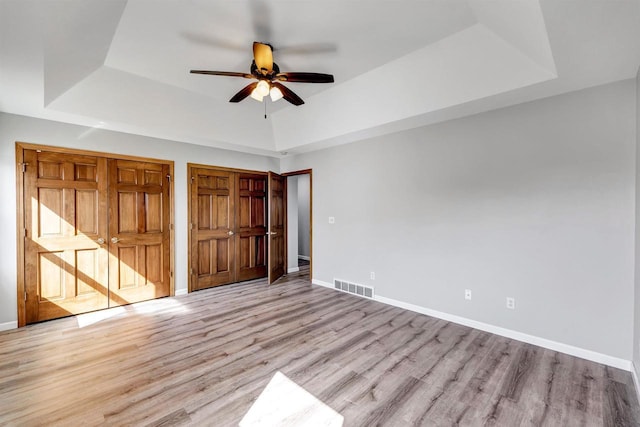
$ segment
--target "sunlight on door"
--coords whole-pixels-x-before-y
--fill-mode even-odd
[[[344,417],[338,413],[278,371],[273,377],[239,424],[240,427],[261,426],[316,426],[339,427],[343,425]]]
[[[97,224],[91,224],[91,227],[80,227],[77,220],[67,221],[63,212],[64,199],[61,195],[59,203],[55,203],[42,197],[38,199],[32,199],[33,222],[31,226],[32,234],[27,246],[33,251],[31,263],[35,268],[26,272],[34,276],[29,285],[37,287],[30,295],[37,295],[38,305],[49,304],[54,312],[51,317],[61,317],[71,314],[77,314],[140,301],[146,299],[168,295],[168,291],[158,295],[156,288],[161,279],[155,278],[148,274],[146,262],[140,262],[141,254],[143,261],[150,257],[160,257],[154,247],[133,248],[137,255],[131,259],[118,256],[117,248],[110,250],[109,242],[97,231]],[[148,298],[119,298],[113,291],[118,289],[109,286],[107,263],[116,266],[110,274],[118,276],[119,288],[124,289],[149,287]]]

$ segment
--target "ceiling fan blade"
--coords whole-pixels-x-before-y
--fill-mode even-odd
[[[252,75],[247,73],[235,72],[216,71],[202,70],[192,70],[189,72],[194,74],[217,75],[222,76],[241,77],[251,79],[256,78]]]
[[[253,82],[246,86],[232,97],[229,101],[229,102],[236,103],[241,101],[250,95],[252,91],[256,88],[258,82]]]
[[[273,55],[271,46],[267,44],[257,42],[253,42],[253,46],[254,60],[257,67],[261,74],[265,75],[273,70]]]
[[[275,79],[283,81],[291,82],[310,83],[333,83],[334,79],[333,75],[329,74],[316,73],[304,72],[283,72],[285,73],[280,73],[275,76]]]
[[[288,55],[305,55],[324,54],[333,53],[337,52],[337,47],[335,43],[311,43],[283,46],[279,44],[275,49],[273,50],[279,54],[284,53]],[[266,38],[268,39],[263,40],[270,40],[270,38]]]
[[[271,85],[279,89],[282,93],[285,100],[297,106],[304,104],[304,101],[297,95],[292,91],[283,85],[277,82],[272,82]]]
[[[233,41],[215,37],[202,33],[188,31],[184,31],[179,34],[182,38],[192,43],[200,45],[208,48],[221,49],[245,53],[246,51],[246,45],[232,42]]]

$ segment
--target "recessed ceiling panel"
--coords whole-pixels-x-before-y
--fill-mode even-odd
[[[262,104],[257,103],[223,104],[211,102],[210,98],[196,95],[191,92],[108,67],[102,67],[49,105],[51,109],[68,113],[83,111],[84,115],[108,122],[132,124],[141,129],[141,133],[151,136],[170,135],[174,139],[186,141],[205,138],[215,147],[233,140],[235,145],[270,151],[275,150],[272,137],[271,121],[264,119]]]
[[[268,42],[275,48],[274,57],[282,71],[309,71],[335,74],[337,84],[476,23],[475,16],[466,1],[458,0],[443,2],[412,2],[294,1],[210,1],[190,2],[129,0],[106,61],[108,66],[225,101],[241,88],[243,81],[231,78],[194,76],[187,73],[191,69],[249,72],[252,58],[252,41]],[[327,89],[329,85],[311,85],[305,91],[305,96]]]
[[[44,102],[45,106],[103,65],[114,34],[126,2],[125,0],[116,0],[107,2],[100,0],[69,0],[65,1],[53,1],[41,3],[46,17],[44,28],[44,67],[45,85]]]
[[[283,110],[274,115],[274,128],[278,150],[287,150],[303,145],[390,124],[400,120],[448,108],[555,78],[554,74],[543,68],[483,25],[478,24],[364,74],[343,85],[337,86],[313,97],[304,114],[296,110]],[[414,77],[403,78],[407,70],[421,70]],[[288,126],[293,121],[299,126]]]

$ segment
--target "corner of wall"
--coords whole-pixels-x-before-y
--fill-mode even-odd
[[[640,254],[640,237],[639,233],[640,211],[639,207],[640,195],[640,172],[639,168],[640,162],[640,66],[637,72],[635,81],[636,85],[636,103],[635,107],[636,111],[635,117],[636,121],[636,162],[635,166],[636,180],[636,197],[635,201],[636,207],[635,236],[635,245],[634,292],[633,301],[634,299],[633,339],[632,362],[632,372],[637,398],[640,403],[640,302],[640,274],[639,270],[640,266],[639,258]]]
[[[638,365],[634,362],[632,362],[632,367],[631,372],[633,379],[634,384],[637,398],[639,403],[640,403],[640,377],[639,368],[640,366]]]

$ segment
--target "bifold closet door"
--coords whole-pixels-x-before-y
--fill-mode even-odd
[[[91,156],[45,152],[25,149],[23,155],[25,228],[24,232],[25,286],[25,312],[26,324],[101,309],[108,307],[108,254],[106,238],[108,233],[107,216],[107,159]]]
[[[263,173],[255,173],[195,166],[189,166],[191,185],[190,189],[191,233],[190,261],[191,259],[190,280],[192,291],[225,284],[267,277],[268,240],[267,235],[267,175]]]
[[[235,176],[233,172],[203,168],[191,168],[191,249],[191,291],[236,282],[235,245]]]
[[[26,324],[170,295],[171,277],[170,219],[169,164],[149,163],[81,154],[52,152],[24,148],[21,153],[23,171],[24,251],[24,287],[25,293],[24,320]]]
[[[170,294],[170,209],[169,192],[170,182],[169,165],[126,160],[109,159],[109,247],[110,259],[109,276],[110,306],[114,306],[167,296]]]

